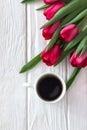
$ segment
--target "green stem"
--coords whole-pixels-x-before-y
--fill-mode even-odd
[[[59,33],[61,28],[61,25],[55,32],[52,37],[48,45],[47,46],[47,51],[50,50],[50,49],[56,42],[58,38]]]
[[[66,82],[66,89],[68,90],[75,79],[78,73],[80,72],[81,68],[76,67],[70,77]]]

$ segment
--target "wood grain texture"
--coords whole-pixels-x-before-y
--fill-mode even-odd
[[[22,85],[22,83],[26,81],[26,75],[22,75],[20,76],[18,72],[19,72],[20,67],[24,64],[26,57],[25,58],[26,40],[26,23],[25,10],[25,6],[20,3],[20,1],[16,0],[1,0],[0,3],[0,130],[26,130],[26,90]]]
[[[55,68],[51,67],[50,68],[45,66],[42,62],[34,69],[30,72],[26,74],[22,75],[19,75],[18,72],[20,68],[26,61],[26,59],[29,60],[33,57],[45,47],[47,43],[45,41],[42,37],[41,34],[40,27],[45,21],[45,19],[42,14],[42,11],[38,12],[34,10],[43,4],[42,3],[41,1],[40,1],[36,3],[28,5],[26,10],[26,9],[25,5],[19,4],[21,3],[17,0],[2,0],[4,1],[0,1],[0,130],[58,130],[87,130],[87,102],[86,104],[87,96],[87,69],[82,70],[76,79],[72,86],[66,94],[64,98],[58,103],[54,104],[45,104],[37,99],[35,96],[33,89],[27,89],[26,93],[26,89],[21,85],[26,81],[30,82],[30,84],[34,84],[39,75],[45,72],[53,72],[57,74],[59,74],[64,78],[62,79],[67,79],[70,75],[73,69],[69,64],[69,59],[63,61],[60,65]],[[26,16],[26,12],[27,10],[27,19]],[[27,46],[26,44],[27,41]],[[27,105],[26,103],[27,100]],[[28,106],[28,111],[27,109]]]
[[[68,94],[68,111],[67,115],[68,121],[68,129],[71,130],[87,130],[87,102],[86,104],[87,100],[86,101],[87,97],[87,69],[82,69],[78,76],[77,77],[75,81],[71,87],[67,94]],[[67,66],[67,76],[68,78],[73,69],[71,68],[69,64]]]
[[[28,104],[29,109],[28,113],[29,119],[28,129],[31,130],[50,130],[58,130],[56,129],[63,130],[67,130],[67,120],[66,116],[67,112],[67,97],[65,96],[63,100],[60,102],[56,104],[45,104],[37,99],[35,96],[33,89],[29,89],[29,99]],[[28,13],[27,17],[28,21],[27,24],[28,22],[28,51],[29,49],[28,55],[28,59],[30,59],[34,56],[45,47],[47,43],[46,43],[44,39],[42,38],[40,29],[39,29],[41,25],[45,22],[45,19],[42,14],[42,10],[41,12],[36,12],[35,9],[36,8],[41,5],[41,2],[39,2],[28,6]],[[66,76],[66,61],[65,61],[57,67],[56,68],[50,67],[46,67],[45,64],[41,63],[28,74],[28,82],[31,82],[31,84],[34,84],[36,79],[37,79],[39,75],[45,72],[53,72],[57,74],[60,74],[65,80]],[[32,14],[31,16],[31,20],[30,18],[30,14]]]
[[[54,104],[45,104],[37,99],[35,96],[33,89],[28,89],[28,130],[87,130],[87,105],[86,101],[87,97],[87,69],[82,70],[72,86],[66,94],[64,98],[58,103]],[[28,47],[27,59],[29,60],[33,57],[45,47],[47,43],[44,40],[41,35],[40,27],[45,21],[45,19],[42,14],[42,11],[39,12],[35,11],[36,8],[42,5],[42,2],[38,2],[27,6],[27,21],[28,25],[27,30],[27,49]],[[44,73],[45,72],[53,72],[57,74],[59,74],[66,80],[70,75],[73,70],[73,69],[69,64],[69,59],[68,59],[64,61],[61,64],[55,68],[51,67],[50,68],[45,66],[42,62],[36,67],[31,71],[28,73],[28,77],[27,81],[32,85],[34,84],[39,75]]]

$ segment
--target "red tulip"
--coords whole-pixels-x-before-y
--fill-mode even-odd
[[[55,22],[55,23],[51,25],[46,27],[42,30],[42,34],[45,39],[46,40],[47,40],[51,39],[54,33],[59,26],[60,26],[61,22],[62,21],[59,21]]]
[[[54,16],[57,11],[65,5],[65,3],[61,1],[57,1],[59,2],[56,2],[49,7],[45,9],[43,13],[46,17],[47,20],[49,20]]]
[[[69,42],[74,39],[77,35],[79,31],[76,25],[74,24],[70,24],[66,26],[60,31],[60,36],[59,36],[62,42]]]
[[[48,51],[46,53],[46,48],[44,49],[40,56],[45,64],[49,66],[53,66],[51,65],[55,64],[56,60],[57,61],[61,54],[61,50],[60,45],[56,44],[54,44],[52,48]]]
[[[70,60],[70,62],[73,67],[86,67],[87,65],[87,52],[86,52],[82,55],[78,54],[77,57],[75,52],[71,55]]]
[[[60,1],[58,0],[44,0],[44,3],[47,4],[52,4],[57,1]]]

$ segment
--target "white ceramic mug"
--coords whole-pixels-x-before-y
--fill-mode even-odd
[[[66,92],[66,85],[64,81],[60,76],[53,73],[45,73],[41,75],[37,78],[37,79],[34,85],[32,85],[28,83],[24,83],[24,85],[22,85],[30,88],[33,88],[35,93],[35,94],[38,98],[39,99],[45,102],[50,103],[55,103],[61,100],[64,96]],[[60,82],[61,82],[62,86],[62,91],[60,95],[61,96],[59,96],[55,99],[50,101],[44,100],[46,99],[41,98],[41,95],[40,97],[37,91],[37,85],[40,80],[44,77],[48,75],[52,75],[56,77],[56,79],[57,77]]]

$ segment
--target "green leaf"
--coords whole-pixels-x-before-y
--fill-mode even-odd
[[[63,2],[68,3],[72,0],[62,0]]]
[[[87,0],[79,0],[81,1],[77,0],[73,0],[75,1],[72,1],[68,4],[62,8],[58,11],[57,12],[52,19],[47,22],[43,25],[42,25],[41,29],[47,26],[52,24],[57,21],[65,17],[77,9],[81,8],[83,5],[84,9],[87,8]]]
[[[24,0],[20,3],[25,3],[34,2],[36,0]]]
[[[87,36],[85,36],[79,44],[76,50],[76,55],[77,55],[83,50],[84,46],[86,47],[87,45]],[[86,44],[86,46],[84,45]]]
[[[80,55],[83,55],[86,51],[87,53],[87,44],[83,49]]]
[[[34,67],[41,61],[40,54],[39,54],[30,61],[21,68],[20,73],[23,73],[33,68]]]
[[[80,32],[82,30],[87,23],[87,16],[85,17],[81,20],[77,26],[78,26]]]
[[[83,48],[80,55],[83,55],[86,51],[87,53],[87,41]]]
[[[60,26],[55,32],[53,36],[52,37],[52,38],[47,46],[47,50],[46,48],[47,52],[56,42],[57,41],[60,30]]]
[[[77,22],[86,16],[87,16],[87,9],[84,10],[78,14],[78,15],[65,25],[65,26],[69,24],[72,24],[73,22],[73,24]]]
[[[83,10],[83,5],[81,8],[77,9],[68,15],[64,18],[63,17],[62,22],[63,27],[66,25],[64,24],[68,24],[66,23],[70,21],[73,19]]]
[[[44,5],[40,7],[35,10],[42,10],[49,7],[51,5]]]
[[[76,55],[78,55],[81,51],[83,47],[82,43],[81,45],[80,43],[76,50]]]
[[[82,69],[77,67],[76,67],[73,72],[69,78],[66,82],[66,89],[68,90],[71,85],[80,71]]]

